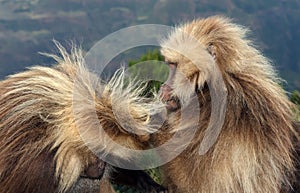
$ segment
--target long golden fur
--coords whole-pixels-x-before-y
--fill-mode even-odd
[[[177,27],[161,44],[161,52],[165,58],[166,62],[177,65],[177,70],[171,87],[173,94],[182,99],[189,109],[189,103],[188,99],[193,93],[197,93],[200,110],[199,117],[199,122],[193,121],[193,114],[190,115],[190,125],[198,125],[194,139],[182,153],[172,161],[163,166],[164,184],[168,187],[170,192],[191,193],[273,193],[286,192],[290,187],[291,180],[295,173],[294,146],[293,140],[298,137],[292,125],[294,116],[292,110],[293,106],[279,84],[280,80],[271,64],[252,43],[247,37],[247,29],[231,22],[227,17],[216,16],[203,19],[198,19]],[[211,67],[215,63],[219,67],[226,88],[221,88],[227,97],[226,106],[225,120],[217,140],[204,156],[199,154],[200,145],[208,125],[211,114],[211,98],[207,82],[214,83]],[[180,110],[170,112],[167,124],[158,135],[154,136],[154,141],[157,145],[165,143],[176,131],[186,129],[190,127],[179,128]],[[194,38],[199,44],[195,46],[187,36]],[[187,77],[193,86],[188,86],[183,79]],[[185,77],[180,77],[178,73],[183,73]]]
[[[99,181],[86,182],[87,179],[79,178],[89,166],[99,161],[96,155],[100,153],[110,153],[113,147],[105,142],[105,137],[101,139],[95,134],[100,129],[92,118],[95,113],[104,130],[114,139],[124,146],[140,149],[146,136],[138,137],[130,137],[119,121],[133,129],[137,128],[146,132],[153,129],[148,124],[151,113],[146,104],[145,99],[140,97],[141,88],[136,88],[135,84],[129,84],[125,89],[124,82],[124,71],[117,73],[107,85],[98,80],[96,76],[87,70],[84,63],[82,51],[74,46],[70,55],[59,43],[55,42],[62,56],[49,55],[57,61],[57,65],[53,67],[33,67],[24,72],[13,75],[0,82],[0,193],[67,192],[71,191],[78,192],[98,192]],[[102,192],[113,191],[108,181],[102,180],[101,184],[107,184],[101,187]],[[118,121],[112,109],[112,100],[117,103],[119,114]],[[130,157],[121,152],[115,151],[115,156],[130,161]],[[129,111],[133,121],[128,121],[128,114],[122,113]],[[82,139],[83,135],[89,137],[87,142]]]

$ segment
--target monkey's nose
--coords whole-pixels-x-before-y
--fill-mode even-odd
[[[169,85],[165,84],[163,84],[160,88],[160,90],[159,95],[162,101],[165,102],[169,100],[170,98],[171,100],[171,95],[172,89]]]
[[[103,175],[105,170],[106,162],[102,161],[101,159],[97,159],[94,163],[89,164],[81,176],[81,177],[93,179],[101,179]]]
[[[178,98],[174,96],[172,92],[174,90],[167,84],[163,84],[160,89],[160,95],[159,95],[162,102],[166,104],[166,106],[167,110],[171,111],[175,111],[180,108],[180,104]]]

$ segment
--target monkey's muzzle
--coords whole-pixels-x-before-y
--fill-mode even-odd
[[[104,160],[98,159],[93,163],[89,164],[85,170],[84,171],[82,175],[81,173],[81,177],[85,178],[94,179],[101,179],[103,175],[105,170],[106,162],[102,161]]]
[[[160,98],[165,105],[166,103],[166,106],[167,110],[172,111],[174,111],[180,108],[180,104],[178,98],[173,95],[172,93],[173,89],[168,85],[167,84],[163,84],[160,88]]]

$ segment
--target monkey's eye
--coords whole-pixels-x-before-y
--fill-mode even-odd
[[[166,61],[165,62],[168,66],[177,67],[177,63],[176,62]]]

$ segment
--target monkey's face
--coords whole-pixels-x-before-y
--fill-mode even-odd
[[[192,42],[188,39],[180,38],[180,40],[175,38],[179,38],[175,34],[168,39],[163,42],[161,52],[165,58],[165,62],[169,67],[169,75],[168,79],[161,87],[161,98],[163,102],[165,102],[167,109],[171,111],[175,111],[179,109],[182,103],[187,103],[193,95],[196,95],[200,92],[204,85],[209,79],[213,70],[214,64],[214,58],[212,54],[210,54],[209,50],[199,43]]]

